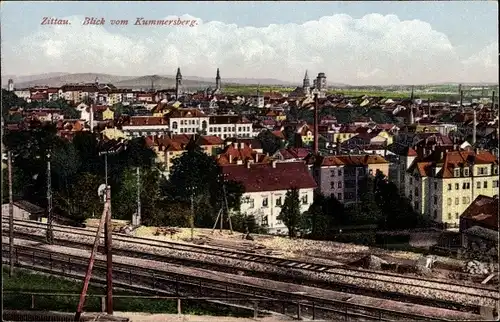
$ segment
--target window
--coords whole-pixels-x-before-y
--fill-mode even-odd
[[[276,200],[276,206],[281,206],[282,204],[282,198],[280,197],[279,196]]]
[[[466,204],[467,202],[467,198],[465,197],[461,198],[464,200],[462,200],[463,204]]]
[[[306,195],[305,194],[302,198],[302,202],[303,204],[307,204],[308,202],[308,196]]]
[[[267,206],[268,208],[268,199],[266,196],[264,199],[263,197],[262,203],[262,207],[266,208]]]
[[[331,181],[333,182],[330,182],[331,189],[334,189],[335,187],[335,182]]]
[[[498,188],[499,186],[499,182],[500,181],[497,180],[493,181],[493,186],[494,188]]]
[[[411,193],[409,196],[409,200],[412,201],[413,200],[413,196]]]
[[[481,187],[481,182],[477,182],[476,187],[477,185],[477,189],[480,189]]]
[[[452,189],[452,184],[448,184],[448,191],[451,191]]]
[[[462,190],[463,188],[464,190],[468,188],[465,187],[467,187],[467,183],[464,182],[462,186]]]
[[[466,185],[466,189],[468,189],[469,191],[470,187],[470,182],[467,182]]]
[[[338,188],[342,188],[342,182],[338,182]]]
[[[419,193],[418,188],[415,188],[415,192],[414,193],[416,197],[420,194]]]
[[[488,182],[486,181],[484,181],[483,187],[486,188],[488,188]]]
[[[340,168],[338,171],[338,176],[342,176],[342,171]]]
[[[498,174],[498,166],[493,166],[493,172],[494,174]]]
[[[480,167],[479,169],[478,167],[478,174],[481,175],[485,174],[485,168],[484,167]]]
[[[459,177],[460,175],[460,170],[461,169],[458,168],[454,169],[454,175],[455,177]]]
[[[452,214],[450,213],[448,213],[448,220],[451,220],[452,218]]]
[[[249,206],[249,208],[254,208],[254,199],[250,199],[248,200]]]
[[[179,128],[178,127],[178,126],[177,122],[173,122],[172,124],[172,128],[175,129]]]
[[[434,189],[437,190],[438,188],[438,183],[436,182],[434,182]]]
[[[413,183],[413,179],[411,176],[409,179],[409,184],[412,185]]]
[[[414,209],[418,210],[419,208],[419,202],[415,201],[414,205]]]
[[[469,176],[469,169],[468,168],[464,168],[463,172],[464,170],[464,176]]]
[[[434,205],[438,205],[437,204],[438,199],[437,196],[434,196],[433,201],[434,199]]]
[[[342,200],[342,193],[338,193],[337,195],[337,199],[340,200]]]
[[[452,200],[453,199],[449,198],[447,200],[447,205],[450,206],[452,205]]]
[[[437,216],[437,210],[434,210],[433,215],[434,219],[437,219],[438,214]]]
[[[455,213],[455,219],[459,219],[459,213]]]
[[[455,190],[459,190],[459,183],[455,183]]]
[[[331,170],[331,177],[335,177],[335,170]]]
[[[459,197],[456,197],[455,200],[455,205],[459,205]]]
[[[262,219],[262,224],[263,226],[267,226],[268,224],[268,216],[263,216]]]

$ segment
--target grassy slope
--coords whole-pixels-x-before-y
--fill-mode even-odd
[[[3,305],[4,309],[9,309],[26,310],[31,308],[31,296],[20,294],[5,294],[5,292],[20,292],[57,293],[78,294],[81,292],[82,282],[65,279],[50,275],[35,274],[28,271],[16,268],[14,277],[9,278],[8,269],[7,265],[2,267],[3,281]],[[171,300],[153,299],[127,298],[114,298],[114,311],[140,312],[159,313],[176,313],[177,307],[176,302]],[[35,301],[35,310],[47,310],[69,312],[75,311],[80,297],[56,296],[45,297],[41,296],[36,296]],[[231,316],[242,316],[235,311],[224,307],[216,307],[215,305],[199,301],[197,302],[191,302],[183,301],[183,314]],[[99,312],[101,308],[100,298],[91,297],[86,300],[85,311],[92,312]],[[88,294],[100,295],[105,293],[105,289],[101,287],[89,286]],[[114,290],[114,295],[133,295],[134,293],[124,291]]]

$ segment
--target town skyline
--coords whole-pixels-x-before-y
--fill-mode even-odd
[[[463,3],[390,5],[382,3],[360,10],[360,4],[339,4],[323,7],[316,3],[307,6],[301,5],[306,12],[300,16],[286,4],[268,3],[251,5],[226,4],[224,14],[215,14],[216,10],[203,5],[207,11],[204,15],[197,6],[177,4],[167,11],[173,15],[148,15],[146,10],[167,8],[157,3],[151,3],[136,12],[137,7],[129,4],[117,8],[110,3],[77,5],[72,3],[59,6],[49,5],[47,9],[36,3],[17,5],[9,3],[2,6],[4,60],[2,59],[3,75],[29,75],[53,72],[66,73],[96,73],[133,76],[156,75],[171,75],[180,66],[186,75],[211,79],[215,69],[220,68],[224,78],[276,79],[295,84],[300,83],[305,70],[327,73],[328,82],[353,85],[381,85],[455,83],[498,83],[498,45],[494,9],[490,1],[479,4]],[[195,27],[175,26],[133,26],[137,16],[143,16],[147,19],[172,19],[195,20],[199,23]],[[88,16],[107,19],[129,19],[129,26],[93,25],[84,26],[82,23]],[[49,15],[70,21],[71,25],[40,25],[42,18]],[[13,18],[22,14],[29,16],[26,24],[15,30]],[[271,20],[268,10],[280,10],[291,17]],[[107,13],[112,7],[116,13],[110,16],[100,15],[96,10]],[[482,32],[475,32],[478,22],[482,23]],[[461,20],[462,28],[451,21]],[[222,8],[223,4],[213,3],[216,8]]]

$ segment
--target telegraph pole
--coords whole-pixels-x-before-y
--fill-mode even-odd
[[[133,220],[133,225],[135,225],[139,226],[141,223],[141,201],[140,197],[141,193],[140,178],[140,167],[137,167],[136,171],[137,177],[137,214],[135,219],[135,223]]]
[[[111,187],[107,185],[106,190],[106,198],[107,208],[105,226],[105,233],[106,243],[105,243],[107,259],[107,271],[106,278],[107,284],[106,291],[107,289],[106,302],[106,308],[107,314],[112,315],[113,313],[113,293],[112,256],[112,231],[111,208]]]
[[[13,256],[14,250],[13,251],[14,237],[14,226],[13,203],[12,180],[12,154],[10,150],[8,152],[8,173],[9,195],[9,252],[10,262],[9,277],[13,276],[14,263],[13,259],[14,255]]]
[[[47,208],[47,234],[46,236],[48,244],[53,244],[53,232],[52,219],[53,221],[52,214],[52,198],[51,177],[51,164],[50,160],[51,156],[50,151],[47,155],[48,160],[47,163],[47,203],[48,201]]]
[[[191,241],[195,240],[194,239],[194,189],[192,186],[191,191],[190,201],[191,203],[191,214],[190,219],[191,237]]]

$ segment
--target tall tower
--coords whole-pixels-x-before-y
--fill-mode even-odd
[[[99,84],[99,79],[97,76],[95,79],[95,82],[94,82],[97,87]]]
[[[319,73],[317,77],[316,84],[316,88],[318,89],[320,98],[321,97],[325,97],[326,95],[327,84],[326,81],[326,77],[325,73]]]
[[[310,90],[311,86],[310,81],[308,74],[308,72],[306,69],[305,75],[303,81],[303,89],[306,95],[308,95],[310,94]]]
[[[180,68],[177,69],[176,80],[176,98],[177,100],[180,96],[180,88],[182,84],[182,77],[181,73]]]
[[[221,79],[220,75],[219,68],[217,68],[216,79],[216,86],[215,91],[218,92],[221,90]]]
[[[8,82],[8,91],[14,91],[14,81],[11,79],[9,79]]]

